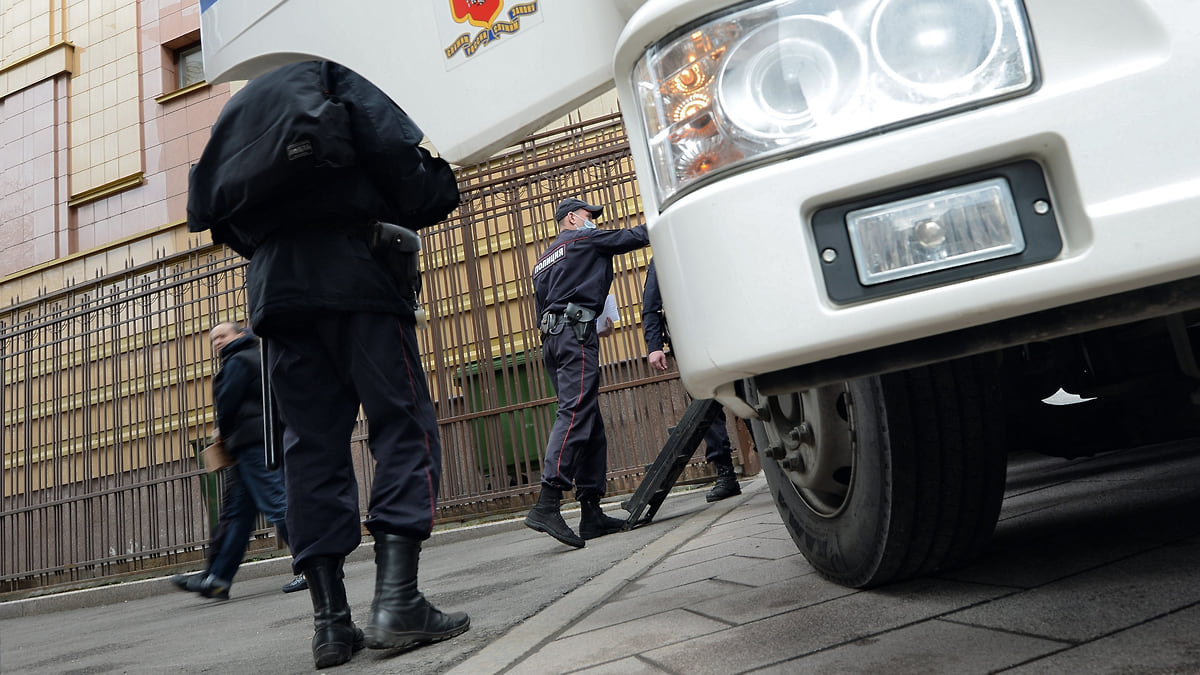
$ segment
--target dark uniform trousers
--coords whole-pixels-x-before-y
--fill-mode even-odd
[[[287,520],[296,570],[302,570],[309,556],[347,556],[361,541],[357,483],[351,453],[350,439],[361,404],[369,423],[369,448],[376,462],[366,526],[373,533],[385,532],[425,540],[431,533],[441,472],[441,447],[435,414],[419,359],[414,326],[391,314],[356,312],[305,313],[302,321],[269,337],[270,375],[283,422],[288,509]]]
[[[543,341],[543,360],[557,393],[558,409],[549,437],[542,475],[542,483],[564,490],[576,488],[576,498],[589,493],[603,498],[606,490],[607,444],[603,421],[598,404],[599,376],[599,340],[594,330],[589,330],[587,340],[581,345],[568,325],[560,334],[545,334]]]
[[[705,423],[709,425],[704,436],[706,447],[705,460],[711,463],[719,460],[727,462],[731,459],[732,448],[726,422],[724,406],[716,405],[713,409]]]

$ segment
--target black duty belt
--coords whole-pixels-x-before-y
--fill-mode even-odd
[[[542,316],[539,325],[542,335],[556,335],[562,332],[563,328],[567,322],[565,317],[562,313],[546,312]]]
[[[543,314],[539,323],[539,327],[543,336],[560,334],[565,326],[570,325],[577,339],[581,344],[585,342],[592,327],[596,312],[582,307],[572,302],[567,305],[563,313],[552,312],[548,311]]]

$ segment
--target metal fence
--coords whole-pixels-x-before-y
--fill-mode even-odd
[[[140,574],[200,558],[214,519],[221,485],[197,463],[214,421],[209,380],[217,365],[206,335],[219,321],[244,319],[244,261],[222,247],[202,246],[149,264],[88,281],[0,311],[0,400],[4,413],[0,450],[4,463],[0,494],[0,594],[74,585],[118,575]],[[524,509],[536,497],[541,458],[555,409],[554,395],[541,361],[529,268],[557,233],[552,210],[561,198],[575,195],[606,206],[607,219],[625,227],[642,221],[640,201],[622,128],[615,114],[530,138],[506,155],[458,172],[464,201],[449,221],[423,232],[424,304],[432,319],[418,334],[445,450],[439,509],[440,523]],[[623,315],[616,335],[602,341],[601,407],[609,434],[609,493],[631,493],[689,403],[675,373],[652,373],[645,361],[640,329],[640,294],[648,250],[617,258],[613,292]],[[363,508],[374,469],[366,441],[366,420],[360,420],[352,442]],[[274,544],[260,518],[257,548]],[[698,457],[684,478],[709,475]]]

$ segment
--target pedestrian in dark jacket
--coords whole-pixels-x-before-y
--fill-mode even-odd
[[[440,434],[415,341],[414,285],[405,270],[415,269],[415,251],[395,244],[416,237],[411,231],[441,220],[459,203],[456,179],[446,163],[419,146],[424,134],[403,110],[374,85],[337,63],[305,62],[281,67],[250,82],[229,101],[192,176],[193,183],[204,189],[189,197],[189,227],[212,228],[214,239],[228,242],[249,258],[246,295],[252,329],[266,341],[271,385],[283,424],[284,463],[289,498],[288,524],[296,572],[306,574],[314,611],[313,660],[319,669],[347,662],[358,648],[409,648],[446,639],[467,631],[470,619],[462,613],[439,612],[416,588],[421,543],[431,535],[441,474]],[[280,169],[290,170],[285,161],[323,153],[342,162],[324,162],[264,200],[221,201],[237,205],[233,213],[222,213],[204,195],[251,195],[250,185],[271,183],[251,176],[244,185],[225,184],[234,173],[223,171],[220,157],[238,158],[238,144],[254,141],[239,120],[262,122],[264,128],[295,114],[316,86],[351,127],[282,143],[274,150],[287,152]],[[365,526],[375,538],[376,586],[366,631],[352,622],[341,571],[346,556],[360,544],[361,523],[350,438],[361,406],[369,422],[369,446],[376,464]],[[404,225],[410,238],[376,221]]]
[[[205,568],[200,572],[174,575],[171,580],[179,589],[186,591],[200,593],[214,563],[219,559],[236,515],[234,498],[242,492],[223,487],[217,523],[210,535],[208,547],[205,552]],[[297,574],[281,588],[282,592],[290,593],[307,590],[307,582],[302,574]],[[233,467],[226,467],[219,470],[219,483],[223,486],[230,486],[236,478]]]
[[[647,246],[649,242],[644,224],[625,229],[599,230],[594,222],[604,209],[571,197],[559,203],[555,215],[561,233],[532,268],[536,309],[542,335],[543,360],[557,393],[558,406],[543,462],[539,499],[524,521],[529,528],[546,533],[566,545],[581,548],[586,540],[620,531],[625,521],[604,515],[599,502],[606,492],[607,440],[598,402],[599,378],[599,343],[594,320],[601,314],[614,277],[612,257]],[[580,532],[575,534],[561,517],[560,504],[563,492],[574,487],[581,507]]]
[[[715,485],[705,496],[708,503],[741,494],[740,487],[732,461],[732,448],[725,420],[725,412],[723,406],[715,405],[711,414],[703,423],[707,426],[704,437],[706,448],[705,460],[716,468],[717,478]],[[648,352],[648,360],[651,366],[660,371],[667,370],[666,346],[669,342],[669,334],[654,262],[652,259],[648,265],[643,294],[642,313],[644,336]]]
[[[213,351],[221,357],[221,367],[213,378],[213,399],[216,406],[218,435],[235,464],[226,469],[221,518],[224,526],[216,539],[217,547],[207,571],[202,577],[175,577],[176,585],[209,598],[226,600],[234,577],[244,556],[257,513],[261,511],[276,528],[279,538],[288,544],[288,531],[285,519],[287,511],[283,477],[280,471],[268,469],[265,464],[262,395],[258,339],[243,327],[231,322],[223,322],[209,330]]]

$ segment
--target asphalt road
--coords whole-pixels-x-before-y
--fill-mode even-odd
[[[132,583],[125,601],[119,589],[110,589],[114,599],[108,604],[0,620],[0,673],[248,673],[268,675],[311,671],[311,605],[307,593],[282,594],[279,589],[291,576],[273,560],[276,575],[235,581],[229,601],[212,601],[173,589],[165,578]],[[590,541],[585,549],[575,550],[524,527],[519,521],[479,527],[425,546],[419,573],[421,591],[441,610],[467,612],[472,620],[470,631],[452,640],[406,653],[364,650],[336,673],[395,672],[442,673],[560,598],[658,540],[706,506],[702,490],[668,498],[652,523],[623,534]],[[374,586],[374,567],[368,543],[346,563],[346,585],[355,620],[364,625]],[[617,518],[628,515],[613,504],[606,510]],[[577,525],[577,512],[565,514],[569,523]]]
[[[471,631],[452,640],[406,653],[364,651],[334,673],[448,672],[587,673],[879,672],[900,673],[1200,673],[1200,441],[1189,441],[1071,460],[1020,454],[1010,461],[1005,502],[994,540],[981,559],[961,570],[867,592],[838,587],[815,576],[786,535],[761,478],[744,482],[745,496],[706,505],[702,488],[670,496],[652,524],[571,550],[515,521],[439,535],[422,556],[421,588],[439,608],[471,614]],[[283,595],[278,588],[290,578],[283,561],[271,561],[235,583],[231,601],[208,601],[174,590],[164,578],[69,594],[56,604],[0,605],[1,673],[311,673],[311,613],[307,594]],[[357,621],[364,622],[374,584],[370,551],[364,547],[346,566],[348,592]]]

